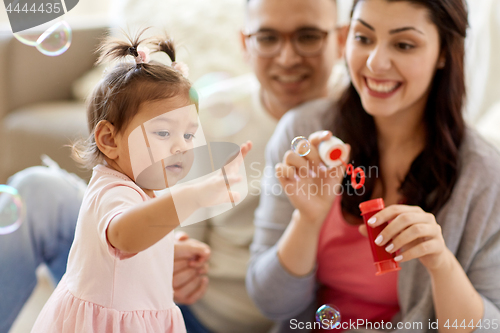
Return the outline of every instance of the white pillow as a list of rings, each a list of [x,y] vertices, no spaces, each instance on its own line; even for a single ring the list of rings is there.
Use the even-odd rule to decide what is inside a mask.
[[[176,60],[184,62],[189,66],[190,80],[193,81],[210,72],[227,72],[232,76],[240,75],[250,71],[243,58],[240,43],[239,33],[244,24],[244,13],[246,0],[148,0],[113,0],[110,9],[114,27],[135,32],[144,27],[153,26],[154,30],[148,31],[147,35],[155,35],[162,31],[167,31],[177,43],[178,56]],[[113,33],[118,33],[119,29],[115,29]]]

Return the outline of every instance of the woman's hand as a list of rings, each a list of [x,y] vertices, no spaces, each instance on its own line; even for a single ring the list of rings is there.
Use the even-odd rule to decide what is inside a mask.
[[[291,150],[286,152],[284,156],[283,162],[276,165],[276,176],[280,182],[286,194],[300,215],[301,219],[305,219],[317,224],[322,223],[328,212],[336,195],[340,194],[340,189],[339,185],[344,177],[345,167],[341,166],[329,169],[324,165],[320,158],[318,151],[319,144],[323,141],[328,140],[333,134],[328,131],[322,131],[313,133],[308,137],[311,144],[311,151],[307,155],[302,157]],[[350,146],[348,146],[348,154],[350,151]]]
[[[391,221],[382,231],[375,241],[376,245],[385,247],[387,252],[392,253],[400,250],[399,254],[395,257],[396,261],[403,262],[418,258],[423,265],[431,272],[437,268],[441,268],[449,262],[451,252],[448,251],[443,238],[440,225],[437,223],[434,215],[423,211],[419,206],[397,205],[391,205],[374,215],[368,222],[371,227],[376,227],[386,222]],[[360,230],[363,233],[362,227]]]

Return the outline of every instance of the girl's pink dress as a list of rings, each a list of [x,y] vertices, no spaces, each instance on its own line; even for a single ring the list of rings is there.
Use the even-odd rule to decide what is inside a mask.
[[[134,254],[125,254],[112,247],[107,240],[106,229],[113,218],[135,205],[151,199],[125,175],[99,164],[95,168],[81,207],[75,234],[75,239],[70,251],[66,273],[45,305],[33,327],[32,332],[56,333],[61,332],[87,332],[126,333],[157,332],[181,333],[186,332],[182,314],[173,301],[173,289],[172,285],[174,240],[173,231],[147,250]],[[161,231],[162,226],[153,226]]]

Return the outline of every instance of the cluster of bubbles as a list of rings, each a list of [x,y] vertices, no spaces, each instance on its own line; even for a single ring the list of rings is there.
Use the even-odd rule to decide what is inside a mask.
[[[13,232],[19,228],[24,218],[25,211],[22,199],[16,189],[10,186],[6,185],[0,185],[0,235],[8,234]]]
[[[317,322],[324,324],[324,323],[328,323],[328,330],[338,328],[341,324],[341,316],[340,312],[334,305],[328,304],[324,304],[317,309],[315,318]]]
[[[309,154],[311,150],[311,148],[310,150],[311,145],[307,138],[303,136],[297,136],[292,140],[291,145],[291,150],[296,153],[300,156],[305,156]]]
[[[47,25],[42,25],[16,33],[14,33],[14,37],[23,44],[36,47],[42,54],[49,56],[57,56],[62,54],[68,50],[72,41],[72,31],[68,23],[64,21],[60,21],[55,23],[51,23],[47,29]]]

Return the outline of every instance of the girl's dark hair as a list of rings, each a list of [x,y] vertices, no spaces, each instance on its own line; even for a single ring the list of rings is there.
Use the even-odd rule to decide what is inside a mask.
[[[400,194],[405,198],[405,204],[417,205],[428,212],[436,213],[448,200],[458,177],[459,167],[459,148],[464,137],[465,125],[462,113],[462,108],[465,97],[464,62],[464,41],[468,24],[466,4],[461,0],[385,0],[389,1],[405,1],[427,8],[431,19],[438,29],[441,45],[446,60],[444,68],[437,70],[432,82],[423,120],[426,126],[426,138],[425,147],[413,162],[399,189]],[[364,111],[358,92],[351,83],[338,102],[338,112],[331,131],[342,140],[351,144],[351,158],[356,166],[363,166],[371,169],[367,174],[364,193],[352,195],[352,191],[344,191],[342,199],[342,210],[355,216],[361,216],[358,206],[361,202],[371,199],[376,178],[370,176],[372,166],[379,167],[379,155],[376,129],[373,117]],[[350,176],[343,179],[344,190],[350,185]],[[352,13],[357,4],[362,0],[354,0]]]
[[[127,37],[126,41],[110,37],[106,38],[101,44],[97,51],[100,55],[97,64],[115,60],[123,60],[105,71],[104,76],[87,99],[87,117],[90,134],[89,139],[77,141],[73,146],[72,158],[89,169],[103,160],[103,155],[96,145],[94,133],[97,125],[102,119],[110,122],[118,133],[124,129],[132,118],[136,115],[141,105],[146,102],[171,98],[178,95],[184,95],[187,102],[198,104],[197,95],[190,83],[180,72],[167,65],[154,61],[136,63],[133,59],[139,55],[138,51],[139,45],[151,45],[151,52],[165,52],[174,63],[175,61],[175,49],[173,41],[169,37],[141,38],[146,29],[142,29],[134,38]]]

